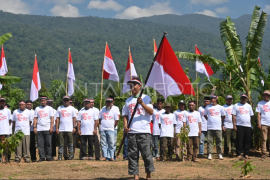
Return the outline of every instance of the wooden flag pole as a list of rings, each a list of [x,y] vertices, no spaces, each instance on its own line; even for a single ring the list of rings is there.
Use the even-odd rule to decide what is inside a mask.
[[[68,60],[68,65],[67,74],[66,87],[66,95],[68,95],[67,89],[68,90],[67,88],[68,86],[68,81],[69,67],[69,57],[70,53],[70,49],[69,47]]]
[[[230,94],[232,95],[231,82],[231,71],[230,74]]]
[[[197,70],[196,72],[196,83],[197,81],[196,85],[196,89],[197,93],[196,91],[197,103],[197,110],[199,108],[198,97],[198,88],[197,75]]]
[[[139,95],[139,97],[141,97],[145,88],[151,72],[154,64],[155,62],[155,57],[158,55],[159,51],[159,47],[156,54],[156,55],[153,60],[149,71],[146,78],[144,85],[141,89],[141,91]],[[133,110],[132,115],[128,123],[127,129],[128,128],[130,128],[130,126],[134,117],[135,114],[137,110],[138,104],[138,102],[137,102]],[[127,135],[128,134],[124,133],[124,136],[119,147],[117,154],[118,157],[120,153],[125,139]],[[161,45],[167,32],[164,32],[163,37],[161,41],[159,46]]]
[[[100,111],[102,107],[102,103],[103,89],[103,80],[104,66],[106,52],[107,42],[106,43],[105,48],[104,59],[102,67],[102,75],[101,88],[101,92],[100,105]]]
[[[155,39],[153,39],[153,45],[154,51],[153,52],[155,58]]]

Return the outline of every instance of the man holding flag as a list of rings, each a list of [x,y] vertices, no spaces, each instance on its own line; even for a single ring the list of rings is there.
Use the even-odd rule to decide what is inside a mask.
[[[128,169],[129,175],[134,175],[134,179],[139,179],[139,149],[143,158],[145,167],[145,171],[147,174],[146,180],[151,178],[151,173],[155,171],[155,170],[151,153],[151,135],[150,128],[151,116],[153,113],[153,108],[151,100],[149,96],[143,94],[142,97],[139,97],[141,88],[141,80],[138,78],[134,78],[127,83],[130,84],[130,88],[133,95],[127,99],[125,103],[124,110],[125,114],[124,119],[124,125],[125,133],[128,133],[128,150],[129,162]],[[128,129],[128,120],[132,115],[136,103],[139,104],[130,127]]]

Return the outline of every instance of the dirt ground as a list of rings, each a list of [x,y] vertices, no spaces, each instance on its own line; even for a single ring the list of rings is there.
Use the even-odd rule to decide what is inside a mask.
[[[3,179],[77,179],[104,179],[123,178],[132,179],[132,176],[128,175],[128,171],[127,167],[128,163],[127,161],[122,161],[122,157],[117,158],[117,162],[110,162],[82,160],[78,160],[78,155],[79,149],[76,149],[76,156],[75,160],[67,161],[61,161],[34,163],[30,163],[30,164],[22,162],[18,164],[14,162],[14,155],[12,155],[11,163],[4,164],[0,163],[0,178]],[[233,168],[233,166],[238,160],[235,158],[224,158],[224,160],[219,160],[214,158],[211,161],[207,160],[205,155],[205,158],[199,159],[199,162],[179,162],[175,161],[167,162],[154,162],[156,171],[152,175],[152,179],[226,179],[239,178],[241,175],[239,168]],[[270,157],[267,157],[265,161],[258,157],[251,156],[252,165],[256,167],[253,172],[250,173],[252,179],[266,179],[270,178]],[[144,168],[142,159],[139,163],[140,167],[140,177],[145,178]],[[217,158],[217,155],[213,156]]]

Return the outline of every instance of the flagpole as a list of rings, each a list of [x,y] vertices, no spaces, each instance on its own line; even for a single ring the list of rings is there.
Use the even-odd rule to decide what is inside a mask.
[[[230,94],[232,95],[231,82],[231,71],[230,74]]]
[[[155,59],[158,55],[160,49],[158,48],[156,55],[153,60],[149,71],[146,78],[143,88],[141,88],[141,91],[139,97],[141,97],[145,88],[151,72],[154,64],[155,63]],[[127,128],[130,128],[130,126],[136,111],[138,106],[138,102],[137,102],[133,110],[132,115],[129,121]],[[119,156],[121,150],[125,139],[127,135],[126,133],[125,133],[120,145],[117,153],[117,156]],[[165,36],[166,36],[167,32],[163,32],[163,36],[161,41],[159,45],[160,46],[163,41]]]
[[[101,111],[102,103],[102,99],[103,93],[102,95],[103,91],[103,80],[104,66],[106,52],[107,42],[106,43],[105,48],[104,59],[102,67],[102,75],[101,88],[101,92],[100,105],[100,109]]]
[[[198,99],[198,88],[197,75],[197,70],[196,72],[196,87],[197,91],[196,89],[197,93],[196,91],[197,101],[197,110],[199,106]]]
[[[132,73],[131,62],[130,49],[130,45],[129,48],[129,56],[130,70],[130,80],[132,80]]]
[[[68,65],[67,74],[66,87],[66,95],[68,95],[67,90],[68,83],[68,79],[69,67],[69,57],[70,53],[70,49],[69,47],[68,60]]]
[[[155,39],[153,39],[153,45],[154,51],[153,52],[155,58]]]

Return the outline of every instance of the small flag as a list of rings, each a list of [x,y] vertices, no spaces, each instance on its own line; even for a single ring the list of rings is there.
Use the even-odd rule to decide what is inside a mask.
[[[261,83],[264,87],[264,79],[263,81],[262,77],[260,77],[261,81]],[[258,56],[259,65],[261,66],[260,59]]]
[[[127,85],[127,82],[131,80],[131,78],[135,76],[137,77],[137,75],[133,61],[132,56],[130,51],[129,50],[129,55],[127,65],[125,76],[123,88],[122,93],[126,93],[126,92],[130,91],[130,85]]]
[[[33,70],[32,81],[31,85],[30,98],[31,101],[35,101],[39,97],[38,92],[41,88],[40,78],[39,73],[37,59],[35,55],[34,69],[33,67]]]
[[[189,94],[195,96],[195,93],[193,88],[188,78],[182,68],[175,54],[166,37],[164,35],[161,45],[160,45],[158,54],[155,57],[155,61],[152,69],[150,73],[149,78],[146,84],[146,86],[154,88],[157,91],[164,96],[166,100],[168,96],[172,95]]]
[[[155,39],[153,40],[154,42],[154,57],[156,55],[157,51],[157,47]]]
[[[206,75],[209,81],[210,81],[210,76],[214,74],[214,73],[211,67],[208,63],[203,63],[199,61],[196,61],[196,71],[200,73],[202,73]],[[195,47],[195,53],[201,55],[202,55],[202,54],[198,48],[196,44]]]
[[[2,46],[1,56],[0,65],[0,75],[5,76],[8,71],[8,69],[6,63],[4,51],[3,44]],[[2,88],[2,84],[0,84],[0,91]]]
[[[109,47],[106,42],[105,54],[103,68],[103,79],[109,79],[107,80],[117,81],[117,82],[119,81],[119,77],[117,71],[112,57],[110,51]]]
[[[74,88],[75,76],[74,72],[72,59],[70,49],[69,51],[69,55],[68,70],[68,96],[72,96],[72,95],[74,92]]]

